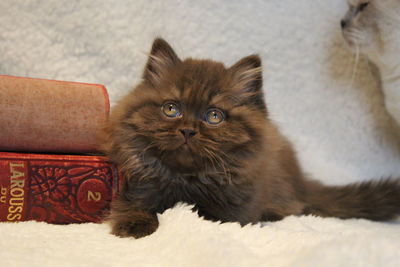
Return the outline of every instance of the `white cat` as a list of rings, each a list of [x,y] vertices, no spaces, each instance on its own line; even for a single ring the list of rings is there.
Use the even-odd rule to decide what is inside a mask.
[[[386,107],[389,113],[397,122],[400,126],[400,0],[348,0],[349,4],[349,9],[346,15],[341,21],[343,35],[348,44],[358,53],[366,55],[370,61],[374,63],[380,70],[382,86]]]

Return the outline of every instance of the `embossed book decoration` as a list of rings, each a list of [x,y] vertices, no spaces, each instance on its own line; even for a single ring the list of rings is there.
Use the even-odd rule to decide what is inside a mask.
[[[96,156],[61,155],[33,154],[0,152],[0,221],[6,221],[13,222],[31,220],[42,221],[60,224],[86,222],[99,222],[106,211],[114,194],[118,192],[118,170],[106,161],[104,157]]]

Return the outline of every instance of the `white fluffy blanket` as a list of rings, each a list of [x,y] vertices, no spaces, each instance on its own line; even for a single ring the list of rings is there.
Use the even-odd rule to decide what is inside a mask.
[[[371,68],[363,61],[359,61],[356,72],[354,58],[347,50],[340,35],[339,22],[347,7],[344,0],[256,0],[252,1],[224,0],[185,1],[181,0],[161,1],[138,0],[134,1],[78,0],[24,1],[0,0],[0,73],[5,74],[106,84],[113,103],[138,81],[154,36],[162,36],[171,43],[182,57],[214,58],[229,65],[247,54],[258,53],[263,57],[266,98],[271,117],[294,143],[304,169],[313,177],[329,184],[340,184],[389,176],[400,177],[400,155],[398,130],[383,107],[383,97]],[[264,228],[257,225],[241,228],[236,224],[218,224],[201,220],[186,207],[178,207],[160,215],[160,228],[155,234],[141,240],[119,239],[108,234],[108,226],[92,224],[57,226],[33,222],[14,224],[0,224],[0,266],[9,266],[180,266],[400,266],[400,223],[378,223],[361,220],[324,219],[312,217],[289,217],[280,222],[268,223]]]
[[[153,235],[139,240],[117,238],[108,234],[107,225],[89,224],[63,226],[49,225],[42,223],[28,222],[16,224],[2,224],[0,243],[1,248],[0,259],[2,266],[28,266],[32,267],[53,266],[186,266],[192,267],[203,266],[347,266],[355,267],[376,266],[400,266],[400,228],[399,224],[375,223],[364,220],[349,220],[345,221],[333,218],[325,219],[314,217],[287,217],[282,222],[268,223],[263,227],[259,225],[247,226],[243,228],[233,223],[219,224],[202,220],[183,205],[165,212],[160,217],[160,227]]]

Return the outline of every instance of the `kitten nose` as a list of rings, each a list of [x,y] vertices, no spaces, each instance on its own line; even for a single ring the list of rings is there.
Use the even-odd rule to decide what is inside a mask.
[[[341,27],[342,29],[346,27],[348,23],[347,22],[346,20],[342,19],[340,22]]]
[[[185,138],[185,142],[187,142],[189,138],[190,138],[197,134],[197,132],[191,129],[181,129],[179,130]]]

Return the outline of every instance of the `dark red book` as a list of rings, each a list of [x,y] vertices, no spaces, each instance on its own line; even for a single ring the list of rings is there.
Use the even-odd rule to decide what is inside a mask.
[[[42,221],[59,224],[91,222],[99,222],[106,212],[113,197],[118,191],[119,185],[118,181],[119,175],[118,170],[104,158],[99,156],[57,155],[17,153],[0,152],[0,221],[16,222],[30,220]]]
[[[11,151],[41,153],[73,153],[94,153],[97,148],[97,136],[109,114],[109,99],[106,89],[103,85],[29,78],[0,75],[0,124],[2,128],[0,132],[0,151]]]

